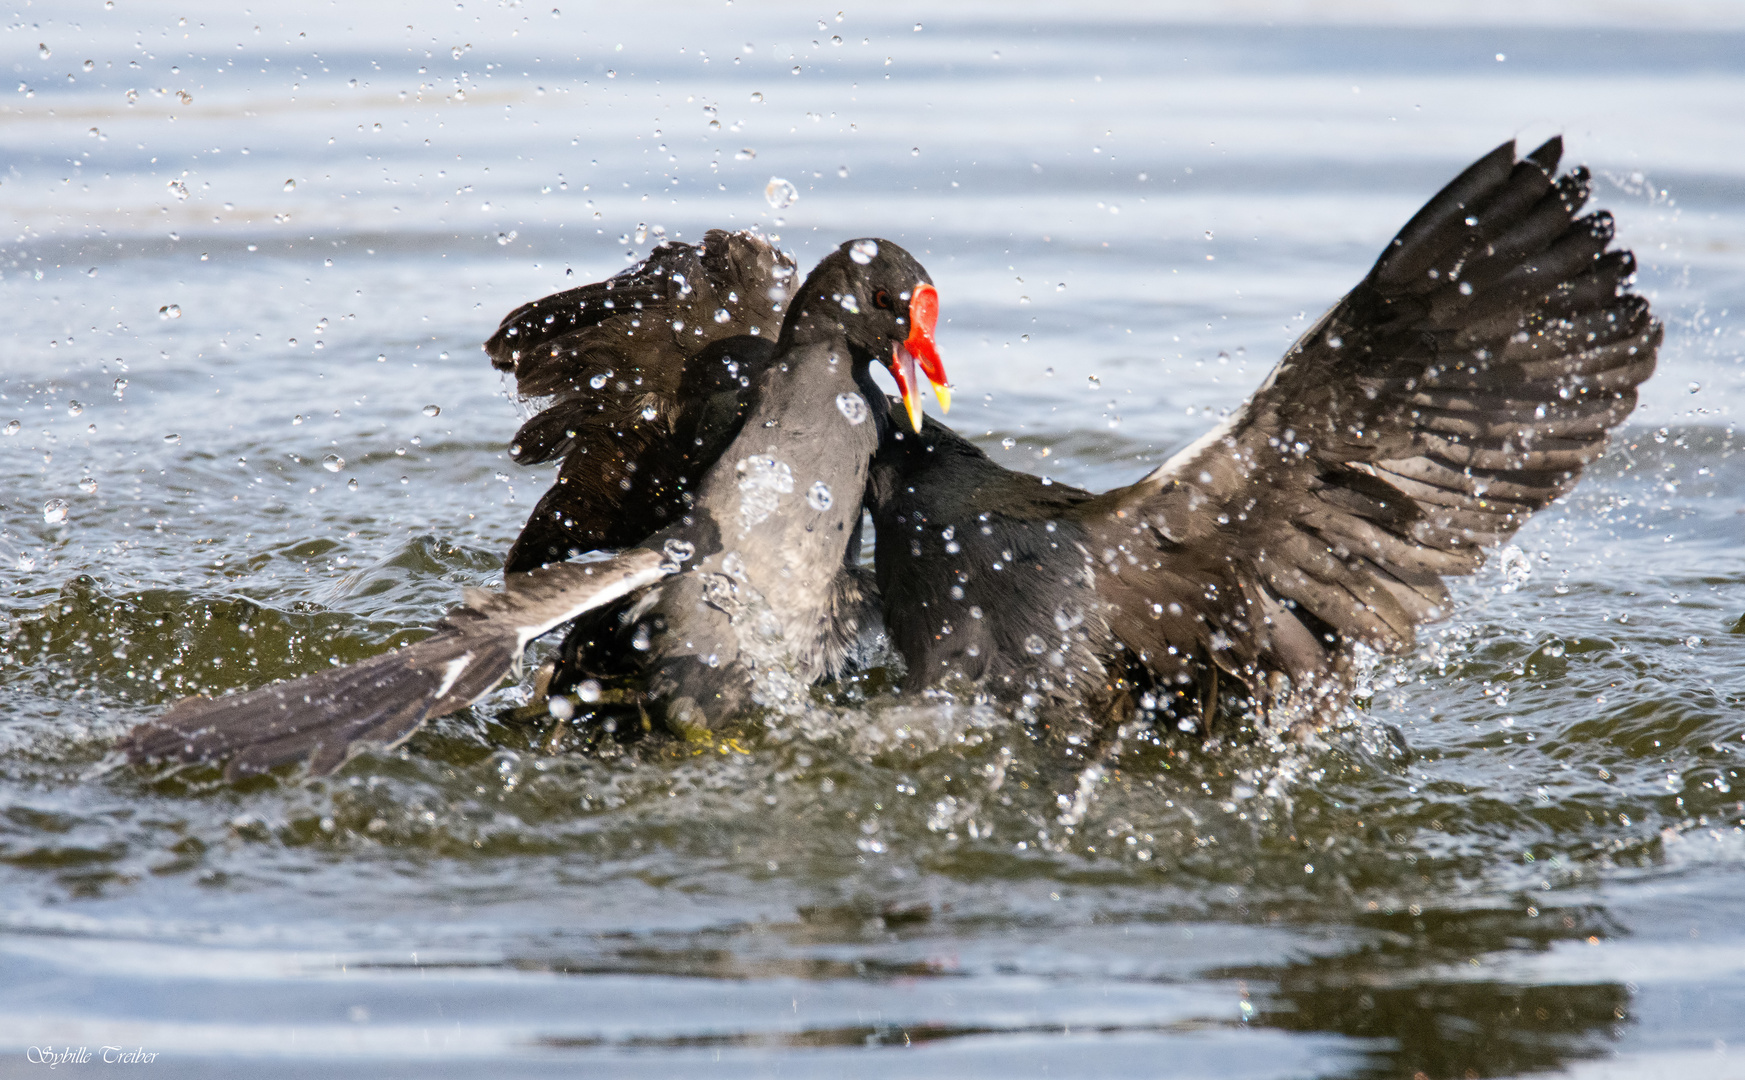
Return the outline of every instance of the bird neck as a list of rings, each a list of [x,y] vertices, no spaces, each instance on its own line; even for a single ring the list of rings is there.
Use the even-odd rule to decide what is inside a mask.
[[[858,532],[870,460],[878,444],[882,421],[873,403],[882,397],[856,376],[866,370],[849,359],[847,344],[841,340],[787,349],[753,382],[753,397],[743,427],[698,488],[693,521],[702,570],[728,573],[752,588],[782,624],[783,646],[799,658],[818,653],[818,641],[851,538]]]

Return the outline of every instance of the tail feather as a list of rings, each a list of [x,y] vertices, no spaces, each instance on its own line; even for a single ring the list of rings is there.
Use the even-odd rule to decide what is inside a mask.
[[[136,727],[117,744],[130,762],[226,762],[225,778],[233,780],[299,761],[307,762],[311,775],[327,775],[367,748],[391,748],[405,741],[429,719],[466,707],[497,686],[530,640],[584,613],[649,585],[677,569],[652,550],[634,549],[594,561],[564,563],[509,577],[502,592],[470,592],[466,603],[447,614],[429,638],[353,665],[220,698],[191,697],[175,704],[163,715]]]

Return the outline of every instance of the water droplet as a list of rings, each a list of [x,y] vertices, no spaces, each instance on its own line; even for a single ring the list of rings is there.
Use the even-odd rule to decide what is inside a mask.
[[[735,467],[739,477],[737,485],[740,495],[740,527],[747,530],[767,519],[778,509],[781,495],[793,493],[794,481],[791,468],[787,463],[766,455],[752,455],[740,460]]]
[[[753,92],[750,96],[750,101],[753,103],[762,103],[764,100],[764,95],[760,92]]]
[[[161,306],[158,312],[160,319],[179,319],[182,314],[180,307],[176,304],[168,304],[170,305]]]
[[[724,324],[730,321],[732,317],[730,312],[725,308],[716,309],[712,319],[718,324]]]
[[[358,481],[355,477],[347,481],[347,489],[353,492],[358,491],[360,486]]]
[[[385,354],[380,354],[376,357],[376,361],[379,363],[385,362],[387,360],[387,356]]]
[[[15,419],[7,423],[4,429],[5,436],[16,436],[21,429],[21,422]]]
[[[1701,389],[1701,384],[1692,380],[1688,385],[1687,389],[1690,394],[1697,394]]]
[[[645,623],[637,626],[634,631],[631,641],[632,647],[639,651],[646,651],[650,648],[651,642],[649,626]]]
[[[435,417],[439,415],[441,410],[438,405],[433,404],[425,406],[422,410],[422,414],[427,417]]]
[[[336,473],[344,467],[345,463],[343,458],[335,454],[327,454],[322,461],[322,467],[331,473]]]
[[[858,392],[844,392],[836,396],[836,406],[850,424],[859,425],[867,419],[869,414],[869,408],[865,399]]]
[[[658,410],[652,403],[643,408],[640,415],[644,421],[653,421],[658,414]]]
[[[27,553],[18,555],[16,562],[17,569],[21,571],[31,571],[36,565],[34,557]]]
[[[88,476],[80,479],[78,483],[79,490],[86,494],[94,494],[98,489],[98,482],[93,478]]]
[[[797,188],[788,180],[772,176],[764,191],[766,201],[772,209],[782,210],[792,205],[800,197]]]
[[[575,716],[575,709],[573,704],[566,696],[550,697],[547,702],[547,712],[554,718],[561,721],[567,721]]]
[[[827,484],[822,481],[817,481],[808,489],[807,500],[808,504],[815,510],[822,511],[828,510],[833,504],[833,498],[831,490]]]
[[[795,65],[791,70],[791,75],[797,76],[801,74],[802,70],[800,65]]]
[[[1055,373],[1055,369],[1051,366],[1046,368],[1043,373],[1045,377],[1053,377]]]
[[[1101,387],[1100,379],[1097,375],[1093,374],[1088,376],[1087,381],[1088,388],[1094,390]]]
[[[576,687],[576,695],[582,702],[591,704],[600,701],[602,697],[602,688],[600,683],[592,679],[586,679]]]
[[[68,501],[56,498],[48,501],[43,505],[43,516],[46,523],[51,524],[58,524],[67,518],[70,508]]]
[[[39,57],[45,60],[49,58],[52,54],[50,47],[44,42],[39,45]]]
[[[918,156],[920,152],[920,148],[918,147],[912,147],[911,152],[911,156]]]
[[[69,400],[67,407],[67,415],[72,416],[79,416],[84,410],[84,404],[76,400]]]
[[[1030,634],[1025,639],[1023,645],[1026,651],[1033,655],[1039,655],[1046,651],[1047,645],[1045,641],[1037,634]]]
[[[852,247],[850,253],[851,259],[858,264],[865,265],[869,263],[880,254],[877,242],[871,239],[863,239],[855,242]]]
[[[113,393],[115,397],[120,398],[129,384],[128,380],[124,378],[116,378],[113,383]]]
[[[166,444],[176,445],[180,443],[180,435],[176,433],[172,433],[164,435],[163,440]]]
[[[294,191],[296,187],[296,181],[293,179],[287,179],[283,186],[283,190],[286,192]]]
[[[670,538],[663,543],[662,552],[667,559],[676,564],[681,564],[691,559],[695,553],[695,547],[693,543],[679,538]]]
[[[604,374],[597,374],[590,378],[589,383],[590,387],[597,390],[603,388],[606,384],[609,377],[609,373]]]

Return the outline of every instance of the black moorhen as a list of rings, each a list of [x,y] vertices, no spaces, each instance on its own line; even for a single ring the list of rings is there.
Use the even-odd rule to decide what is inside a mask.
[[[227,697],[186,699],[123,738],[118,747],[132,761],[228,761],[224,774],[232,779],[302,760],[317,774],[333,771],[366,746],[396,746],[431,717],[463,707],[496,686],[532,639],[592,609],[638,594],[601,648],[617,652],[647,676],[652,698],[678,732],[708,727],[754,700],[779,702],[832,669],[829,642],[843,618],[837,607],[845,551],[858,530],[869,461],[890,422],[888,400],[872,382],[871,363],[887,363],[900,382],[913,426],[919,428],[917,356],[943,381],[932,339],[938,297],[924,269],[903,249],[884,240],[850,241],[821,261],[800,289],[767,358],[748,379],[741,420],[721,453],[668,503],[676,522],[643,535],[637,548],[508,574],[503,592],[471,591],[427,639],[359,664]]]
[[[1361,646],[1388,654],[1410,647],[1416,625],[1448,612],[1443,577],[1470,573],[1532,513],[1570,489],[1636,404],[1636,387],[1652,374],[1662,331],[1644,298],[1628,291],[1635,263],[1629,251],[1607,251],[1614,224],[1604,211],[1576,218],[1591,189],[1585,168],[1554,178],[1562,143],[1555,138],[1517,162],[1512,141],[1484,156],[1434,197],[1393,240],[1364,280],[1306,332],[1240,410],[1135,484],[1098,495],[1003,468],[949,429],[929,421],[920,436],[892,430],[875,460],[867,499],[876,525],[876,572],[888,634],[907,662],[908,690],[954,685],[1024,703],[1070,743],[1095,738],[1138,710],[1171,718],[1185,730],[1212,725],[1220,677],[1284,729],[1319,722],[1341,701],[1354,654]]]

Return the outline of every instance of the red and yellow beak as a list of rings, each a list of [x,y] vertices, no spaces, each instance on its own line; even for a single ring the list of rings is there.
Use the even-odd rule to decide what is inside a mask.
[[[894,345],[890,368],[895,378],[913,429],[919,433],[922,425],[922,409],[917,368],[931,384],[943,412],[949,412],[950,390],[934,337],[939,302],[937,290],[930,283],[915,286],[909,301],[909,315],[910,331],[905,341]]]

